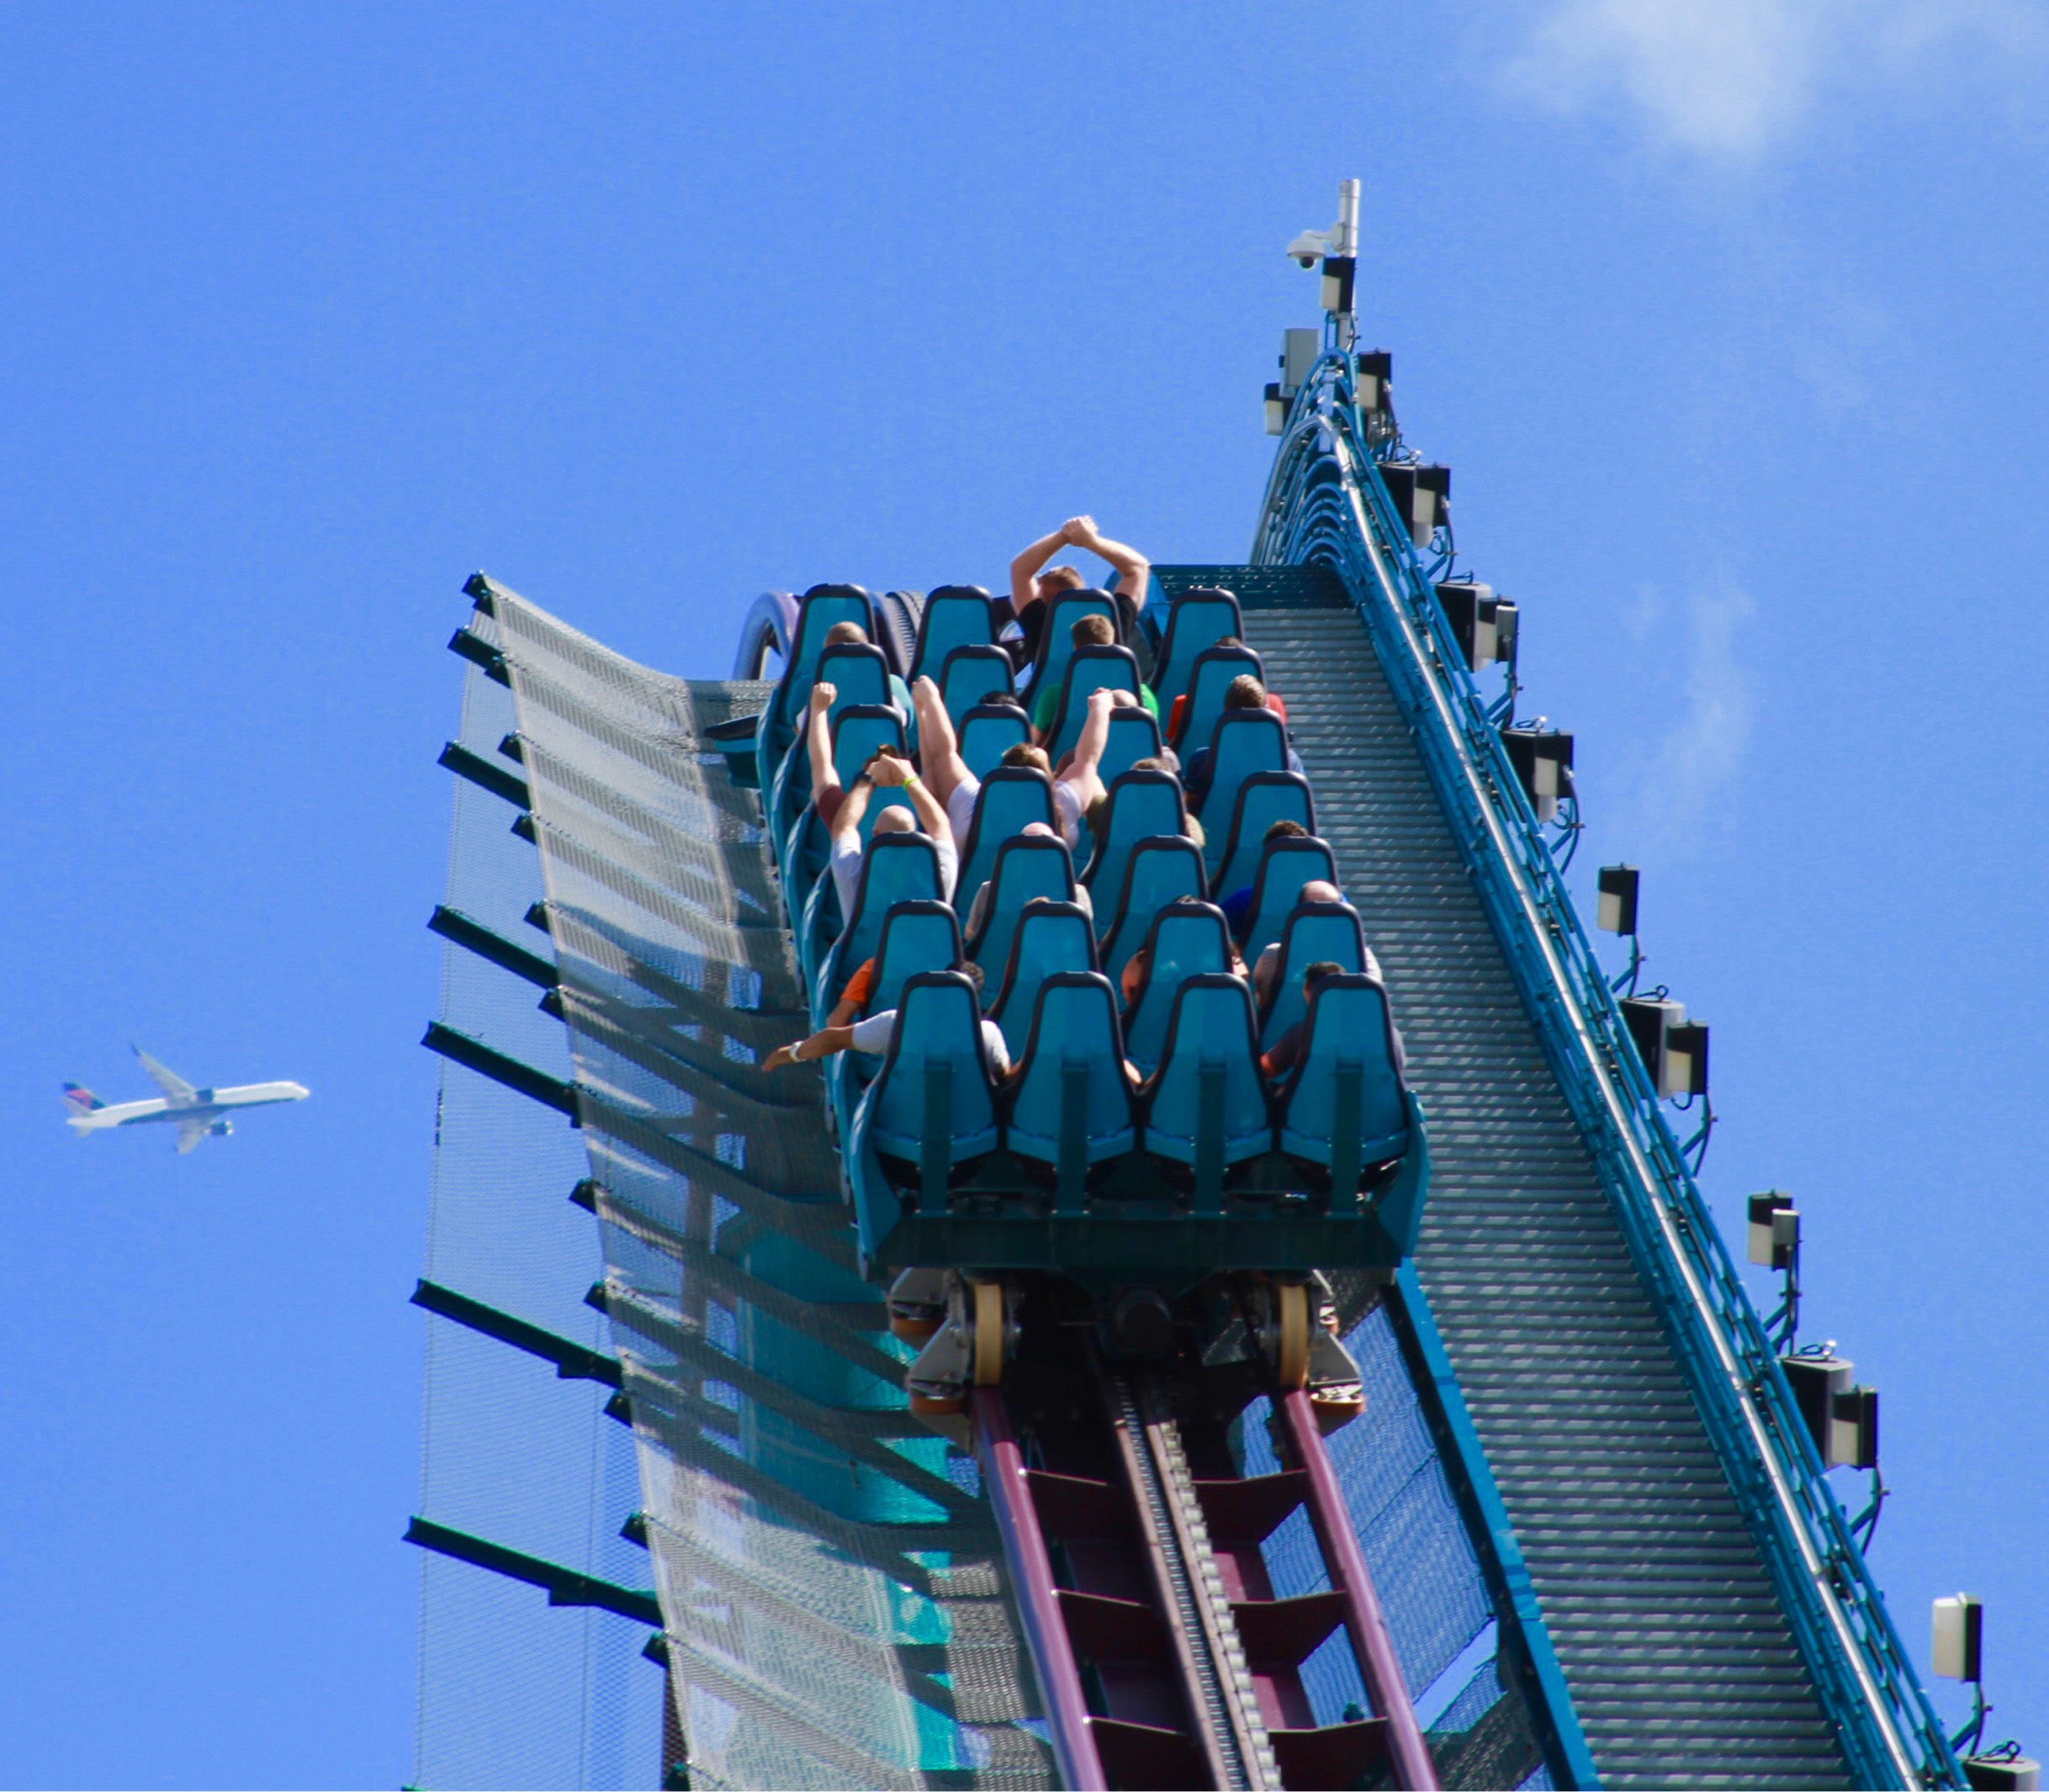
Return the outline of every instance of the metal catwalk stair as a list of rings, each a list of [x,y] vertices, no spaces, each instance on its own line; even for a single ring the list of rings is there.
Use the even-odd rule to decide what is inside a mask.
[[[1539,1595],[1546,1621],[1604,1783],[1611,1786],[1843,1785],[1845,1762],[1776,1599],[1771,1583],[1524,1007],[1366,633],[1334,575],[1312,568],[1162,568],[1169,589],[1214,582],[1236,591],[1317,795],[1318,820],[1384,968],[1408,1047],[1409,1076],[1431,1117],[1436,1177],[1418,1256],[1421,1275]]]

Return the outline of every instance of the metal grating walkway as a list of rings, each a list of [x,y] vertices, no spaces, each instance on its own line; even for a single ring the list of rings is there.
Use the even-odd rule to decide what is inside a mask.
[[[1201,568],[1200,575],[1237,591],[1318,795],[1318,820],[1385,969],[1408,1047],[1410,1076],[1429,1113],[1435,1168],[1418,1266],[1537,1588],[1547,1624],[1605,1784],[1615,1786],[1843,1786],[1845,1763],[1775,1599],[1773,1589],[1550,1069],[1366,635],[1334,576],[1316,568]],[[1198,581],[1189,569],[1162,569],[1169,590]]]

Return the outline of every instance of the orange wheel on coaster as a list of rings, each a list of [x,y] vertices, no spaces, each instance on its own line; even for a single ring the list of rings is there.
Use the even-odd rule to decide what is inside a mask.
[[[889,1314],[888,1323],[891,1335],[900,1341],[920,1346],[934,1335],[945,1319],[943,1309],[927,1314],[901,1314],[892,1307]]]
[[[1362,1414],[1366,1404],[1363,1391],[1358,1384],[1337,1383],[1312,1389],[1310,1393],[1310,1407],[1321,1435],[1328,1435]]]

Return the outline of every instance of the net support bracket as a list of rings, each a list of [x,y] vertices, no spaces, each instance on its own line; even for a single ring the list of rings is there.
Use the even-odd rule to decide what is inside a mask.
[[[579,1124],[574,1085],[538,1070],[467,1035],[436,1022],[430,1023],[421,1044],[518,1092],[567,1115],[574,1124]]]
[[[546,1591],[550,1605],[602,1609],[660,1631],[663,1622],[655,1594],[620,1586],[415,1515],[409,1521],[404,1541]]]

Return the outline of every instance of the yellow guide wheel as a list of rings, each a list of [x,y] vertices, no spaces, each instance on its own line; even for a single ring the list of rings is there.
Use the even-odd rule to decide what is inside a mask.
[[[1307,1287],[1299,1283],[1282,1283],[1276,1288],[1278,1329],[1277,1364],[1279,1385],[1285,1390],[1300,1388],[1305,1385],[1308,1377],[1310,1307]]]
[[[975,1385],[987,1387],[999,1385],[1002,1377],[1004,1351],[1004,1315],[1002,1283],[980,1281],[972,1284],[974,1300],[973,1319],[973,1361]]]

